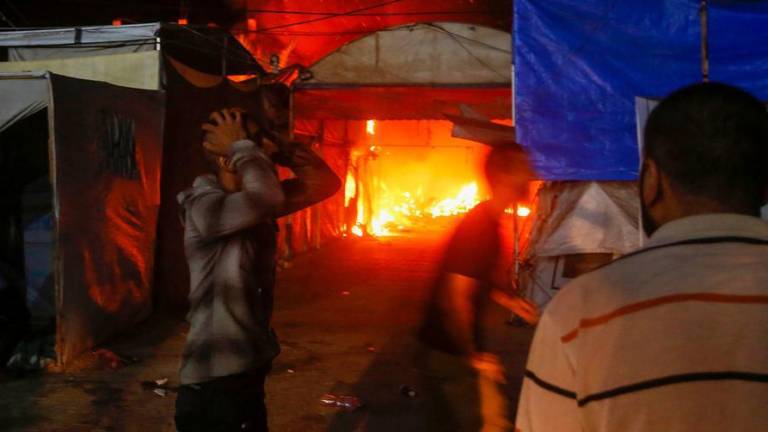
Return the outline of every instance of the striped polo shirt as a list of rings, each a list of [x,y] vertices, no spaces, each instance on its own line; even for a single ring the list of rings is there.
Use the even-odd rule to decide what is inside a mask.
[[[768,431],[768,223],[755,217],[731,214],[712,214],[684,218],[664,225],[651,238],[645,248],[579,278],[563,288],[546,309],[539,324],[531,348],[516,421],[516,431],[531,432],[610,431],[616,432],[727,431]]]

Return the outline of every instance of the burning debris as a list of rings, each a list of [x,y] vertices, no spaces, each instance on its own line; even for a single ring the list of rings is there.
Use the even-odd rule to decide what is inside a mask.
[[[446,226],[452,218],[466,213],[489,196],[486,185],[478,180],[483,177],[481,163],[489,148],[481,144],[451,137],[451,123],[446,121],[384,121],[369,120],[361,123],[360,137],[352,150],[346,176],[344,201],[346,213],[344,231],[349,236],[386,236],[406,232]],[[529,203],[517,203],[517,216],[527,217],[531,212]],[[506,213],[513,216],[516,211],[512,207]]]

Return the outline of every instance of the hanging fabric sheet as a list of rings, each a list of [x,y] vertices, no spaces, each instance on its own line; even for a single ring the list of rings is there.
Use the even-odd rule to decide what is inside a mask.
[[[602,0],[520,0],[515,2],[515,112],[518,141],[530,148],[539,172],[546,180],[634,180],[639,172],[634,98],[638,96],[661,97],[682,86],[701,81],[701,26],[699,16],[700,1],[690,0],[665,1],[661,0],[606,1]],[[768,36],[768,5],[764,2],[721,1],[709,1],[709,52],[710,78],[746,88],[762,99],[768,98],[768,47],[764,42]]]

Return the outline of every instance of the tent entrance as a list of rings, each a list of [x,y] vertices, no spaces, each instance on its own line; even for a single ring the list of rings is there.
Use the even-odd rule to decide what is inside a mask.
[[[2,215],[0,219],[0,262],[12,275],[3,275],[7,278],[18,278],[26,282],[25,295],[27,306],[35,319],[47,321],[55,316],[52,276],[53,225],[52,204],[53,196],[49,179],[50,175],[48,151],[48,110],[44,109],[15,123],[0,133],[0,159],[2,166]]]
[[[36,369],[39,365],[28,364],[33,355],[23,355],[27,351],[34,351],[35,359],[54,359],[55,327],[56,314],[53,275],[53,253],[54,239],[53,196],[50,180],[50,168],[48,152],[48,110],[44,109],[18,121],[0,133],[1,196],[0,215],[0,286],[3,300],[0,304],[0,319],[4,320],[0,358],[4,362],[15,353],[15,367]],[[16,345],[23,336],[24,343]]]

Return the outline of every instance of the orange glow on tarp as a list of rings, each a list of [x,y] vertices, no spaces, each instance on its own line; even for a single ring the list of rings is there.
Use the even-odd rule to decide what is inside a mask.
[[[505,31],[511,29],[512,9],[511,2],[500,2],[496,0],[444,0],[438,3],[431,0],[416,0],[389,2],[373,8],[370,0],[327,0],[320,2],[316,0],[264,0],[256,3],[261,11],[286,11],[281,13],[254,13],[233,27],[232,32],[254,55],[266,69],[269,65],[269,54],[280,53],[283,64],[299,64],[310,66],[343,45],[364,35],[384,29],[410,23],[459,22],[488,26]],[[364,13],[353,13],[364,8]],[[256,21],[254,26],[250,20]]]
[[[258,78],[258,75],[252,75],[248,74],[250,75],[228,75],[227,78],[231,81],[235,82],[239,82],[246,81],[250,79]]]

